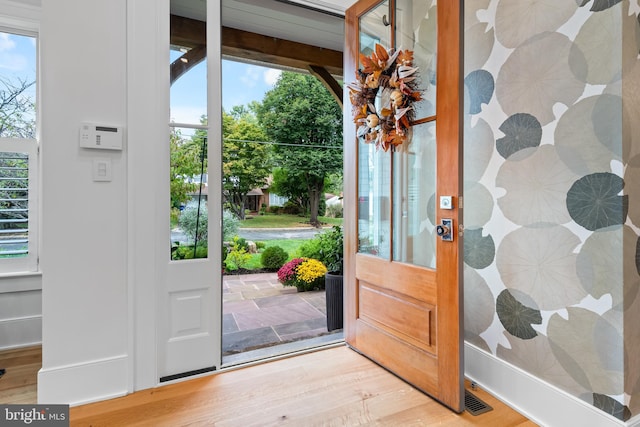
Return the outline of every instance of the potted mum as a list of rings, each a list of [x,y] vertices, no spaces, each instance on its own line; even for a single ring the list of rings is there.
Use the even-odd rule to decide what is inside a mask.
[[[295,258],[285,264],[277,271],[278,279],[284,286],[295,286],[298,291],[310,291],[316,289],[323,289],[325,276],[327,269],[321,261],[309,258]]]

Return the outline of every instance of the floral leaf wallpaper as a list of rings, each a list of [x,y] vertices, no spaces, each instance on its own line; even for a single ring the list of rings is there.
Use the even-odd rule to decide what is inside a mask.
[[[640,24],[637,3],[613,0],[465,0],[464,261],[465,341],[624,421],[640,413],[640,290],[640,120]]]
[[[493,262],[495,255],[495,245],[493,239],[490,235],[486,236],[482,236],[482,228],[478,229],[465,230],[464,247],[464,262],[471,267],[478,269],[482,269],[488,266]]]
[[[496,147],[499,154],[506,159],[512,154],[525,148],[536,147],[540,145],[542,133],[542,128],[539,122],[534,116],[524,113],[517,113],[508,118],[500,127],[499,130],[506,135],[496,141]]]
[[[625,221],[628,207],[627,201],[629,197],[617,195],[622,191],[624,184],[622,178],[609,172],[602,172],[588,175],[581,178],[572,185],[567,195],[567,208],[573,220],[588,230],[596,230],[615,225],[620,225]]]
[[[516,300],[508,290],[503,290],[497,298],[496,307],[496,311],[501,323],[510,334],[521,339],[526,340],[534,338],[539,334],[533,329],[532,324],[541,324],[542,322],[540,311],[528,307]]]
[[[565,35],[553,32],[547,32],[536,35],[514,49],[500,69],[496,81],[496,97],[504,112],[509,116],[518,113],[528,113],[536,117],[543,126],[548,124],[557,119],[553,111],[555,104],[572,105],[584,91],[585,85],[581,76],[576,76],[572,70],[572,64],[584,62],[584,57],[577,54],[573,42]]]

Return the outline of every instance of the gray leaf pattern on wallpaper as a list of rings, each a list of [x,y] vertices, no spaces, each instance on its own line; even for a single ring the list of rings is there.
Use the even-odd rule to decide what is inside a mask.
[[[482,104],[488,104],[493,95],[495,86],[493,76],[488,72],[484,70],[475,70],[467,75],[464,80],[465,84],[468,89],[469,99],[469,114],[476,114],[482,111]]]
[[[621,288],[611,286],[612,283],[621,283],[623,278],[623,272],[620,268],[619,248],[623,245],[623,227],[612,227],[600,232],[591,234],[586,240],[577,256],[577,273],[583,287],[589,294],[598,299],[607,294],[611,295],[613,307],[623,302],[623,293]]]
[[[547,0],[500,0],[496,12],[495,26],[496,30],[496,37],[503,46],[510,48],[514,48],[538,34],[557,30],[561,26],[574,14],[578,5],[569,1]]]
[[[501,278],[506,287],[513,290],[518,290],[533,298],[540,310],[557,310],[579,303],[587,294],[580,282],[576,272],[576,256],[575,249],[581,243],[579,238],[568,229],[561,226],[542,226],[538,227],[524,227],[516,230],[506,235],[498,247],[496,258],[496,265]]]
[[[464,146],[464,156],[474,160],[471,162],[465,162],[464,167],[464,180],[470,182],[476,182],[480,180],[486,171],[494,151],[494,135],[492,130],[488,123],[483,119],[479,118],[472,128],[471,123],[470,116],[465,116],[465,127],[464,132],[466,141],[470,142]]]
[[[539,147],[523,149],[511,155],[508,161],[503,163],[498,172],[496,179],[496,186],[506,189],[506,194],[498,199],[498,204],[506,218],[519,225],[527,225],[541,223],[563,224],[569,222],[571,218],[565,204],[568,190],[578,177],[569,170],[559,157],[555,147],[551,145],[543,145]]]
[[[623,0],[594,0],[594,2],[590,10],[595,12],[597,11],[601,11],[612,7],[617,4],[621,2]],[[585,4],[589,1],[584,1],[586,2],[583,2],[582,6],[587,5]]]
[[[491,0],[474,0],[473,7],[464,7],[464,15],[463,20],[465,37],[464,62],[466,70],[474,70],[482,67],[486,62],[490,55],[494,45],[495,40],[493,26],[486,22],[483,22],[478,19],[477,12],[480,10],[486,11],[490,6]]]
[[[564,319],[560,314],[551,315],[547,330],[553,353],[569,374],[584,387],[597,393],[612,395],[622,394],[624,384],[622,370],[624,363],[622,343],[622,339],[615,327],[607,322],[600,315],[587,309],[575,307],[567,307],[568,319]],[[606,343],[595,341],[594,336],[603,336],[613,334],[613,338],[608,339]]]
[[[576,181],[571,187],[566,197],[567,208],[573,220],[585,228],[592,231],[602,229],[614,225],[624,224],[627,215],[628,205],[628,195],[619,196],[624,186],[623,179],[613,173],[603,172],[585,176]]]
[[[478,269],[483,269],[492,264],[495,257],[495,245],[491,235],[483,236],[483,228],[471,229],[465,228],[464,239],[464,262],[471,267]]]
[[[523,340],[508,334],[505,334],[509,347],[498,344],[496,351],[496,355],[502,359],[520,368],[541,379],[551,382],[562,389],[577,396],[590,396],[591,390],[582,386],[571,377],[558,361],[550,347],[550,343],[547,336],[540,334],[535,338],[527,340]]]
[[[580,29],[574,41],[576,47],[585,59],[586,68],[582,68],[579,61],[571,61],[574,72],[577,76],[583,76],[583,81],[590,84],[608,84],[621,78],[621,72],[633,66],[636,61],[638,47],[636,43],[628,43],[623,46],[623,36],[622,31],[602,31],[603,28],[609,28],[624,29],[625,37],[629,40],[634,41],[637,24],[634,16],[625,16],[620,7],[613,8],[613,4],[602,11],[591,15]]]
[[[511,334],[524,340],[535,338],[538,334],[532,326],[532,324],[542,324],[542,317],[539,310],[530,308],[521,303],[506,289],[499,294],[496,303],[496,310],[499,320],[507,331]]]
[[[465,339],[478,347],[489,350],[487,343],[479,336],[492,324],[494,317],[495,303],[493,295],[486,282],[476,271],[465,265],[464,268],[464,311]]]
[[[464,203],[475,208],[464,211],[464,223],[466,228],[473,229],[483,227],[491,218],[494,206],[494,201],[490,191],[485,186],[480,183],[474,182],[469,182],[465,181]]]
[[[540,145],[542,134],[542,128],[539,121],[532,115],[525,113],[518,113],[509,117],[499,128],[506,136],[496,141],[496,148],[499,154],[505,159],[514,153],[526,148],[536,147]]]
[[[628,413],[640,415],[640,363],[624,364],[624,360],[640,360],[640,260],[640,202],[640,113],[640,18],[630,2],[591,0],[473,0],[465,1],[465,61],[465,75],[474,77],[465,81],[465,111],[475,111],[465,116],[464,157],[465,224],[467,228],[464,271],[466,296],[481,295],[476,302],[465,299],[465,339],[479,347],[492,349],[495,355],[605,411],[625,419],[624,399],[628,399]],[[518,323],[519,316],[526,308],[541,315],[543,324]],[[493,96],[487,97],[486,81],[477,78],[479,69],[494,77]],[[494,262],[489,263],[487,237],[496,245]],[[489,291],[495,303],[483,308]],[[484,93],[485,106],[478,99],[477,93]],[[469,52],[468,47],[477,47],[479,52]],[[486,312],[491,307],[495,308],[490,318]],[[496,40],[489,40],[493,28]],[[624,225],[627,215],[632,224]],[[490,45],[491,55],[485,58]]]
[[[602,395],[597,393],[593,393],[593,405],[598,408],[611,415],[621,420],[625,421],[632,417],[628,407],[605,395]]]
[[[596,107],[600,99],[606,95],[599,95],[582,99],[566,111],[559,120],[555,130],[555,145],[558,154],[567,167],[580,176],[587,175],[596,172],[610,171],[612,159],[621,161],[621,151],[612,151],[614,143],[604,145],[596,134],[595,127],[600,127],[600,132],[610,127],[604,122],[610,118],[610,114],[599,115],[595,112],[601,109]],[[602,105],[609,103],[605,101]]]
[[[568,106],[573,104],[584,91],[585,83],[575,76],[569,64],[569,54],[572,53],[571,58],[574,63],[580,59],[580,55],[576,56],[574,43],[566,36],[562,34],[547,32],[534,37],[519,46],[510,54],[505,63],[501,68],[496,81],[496,96],[504,112],[508,115],[524,112],[529,113],[536,117],[544,127],[556,118],[552,109],[557,102]]]
[[[467,14],[465,9],[465,33],[467,38],[465,39],[464,60],[466,69],[473,70],[483,67],[489,58],[494,46],[495,37],[494,36],[494,29],[489,27],[488,23],[478,23],[476,18],[472,26],[467,19]]]

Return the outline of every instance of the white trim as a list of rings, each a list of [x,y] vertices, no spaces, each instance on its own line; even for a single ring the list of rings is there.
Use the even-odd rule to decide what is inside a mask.
[[[0,294],[4,293],[21,292],[40,290],[42,289],[42,276],[41,272],[31,272],[29,273],[20,273],[4,274],[0,275]]]
[[[37,315],[24,316],[2,319],[0,319],[0,351],[33,346],[42,344],[42,315],[36,314]]]
[[[120,397],[127,394],[128,358],[125,354],[108,358],[53,368],[41,369],[38,374],[38,404],[68,404],[73,406]]]
[[[36,4],[28,4],[24,2],[20,2],[9,0],[0,0],[0,28],[10,29],[11,31],[20,33],[24,35],[37,35],[40,26],[41,12],[40,2],[31,2]]]
[[[475,382],[482,388],[539,425],[551,427],[582,426],[617,427],[630,425],[561,390],[504,361],[497,358],[470,344],[465,342],[465,377]]]
[[[167,202],[156,194],[155,188],[168,179],[168,175],[163,175],[165,159],[159,151],[159,143],[168,139],[167,121],[169,116],[169,0],[127,0],[127,112],[128,134],[127,155],[128,191],[128,248],[127,252],[129,299],[128,340],[129,352],[133,356],[129,368],[131,372],[128,386],[132,392],[158,386],[157,337],[158,317],[157,304],[158,294],[157,285],[162,278],[157,267],[159,259],[168,257],[169,234]],[[166,235],[157,231],[161,228],[158,219],[161,214],[167,219]]]

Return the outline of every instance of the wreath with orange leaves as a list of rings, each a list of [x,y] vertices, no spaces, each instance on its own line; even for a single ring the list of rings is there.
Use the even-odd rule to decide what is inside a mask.
[[[417,89],[418,85],[417,76],[418,67],[413,67],[413,51],[403,50],[386,49],[377,43],[374,52],[369,56],[360,53],[360,60],[363,67],[356,71],[356,81],[348,85],[349,93],[352,109],[353,120],[357,128],[357,136],[364,139],[365,143],[373,143],[378,148],[382,148],[386,153],[390,148],[394,150],[410,139],[410,131],[415,113],[413,104],[421,100],[421,91]]]

